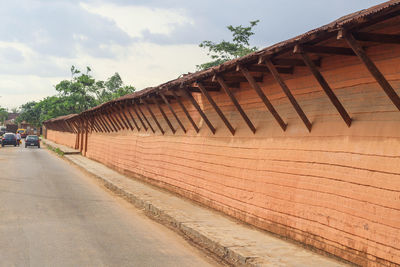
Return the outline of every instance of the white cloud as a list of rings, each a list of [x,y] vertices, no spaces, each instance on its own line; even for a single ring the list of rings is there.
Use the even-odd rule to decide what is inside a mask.
[[[146,87],[157,85],[176,78],[183,73],[191,71],[195,71],[195,65],[208,61],[209,59],[204,51],[196,45],[160,45],[152,43],[139,42],[128,47],[116,45],[111,45],[106,48],[111,51],[116,55],[116,59],[99,59],[86,54],[83,52],[78,54],[75,60],[79,61],[78,65],[82,70],[87,65],[92,66],[93,72],[96,79],[105,79],[117,72],[122,76],[124,82],[134,86],[138,89],[142,89]]]
[[[184,10],[180,9],[175,9],[155,8],[140,6],[120,6],[112,4],[104,4],[99,6],[95,5],[91,5],[84,3],[80,3],[80,6],[92,13],[97,14],[110,19],[115,22],[117,26],[132,37],[142,37],[142,31],[148,31],[153,34],[163,34],[168,35],[177,27],[188,23],[192,24],[194,23],[189,17],[185,16]]]
[[[50,77],[46,78],[34,75],[0,75],[0,106],[10,108],[18,107],[26,102],[35,100],[36,101],[50,95],[54,95],[55,91],[53,87],[57,82],[65,78],[59,77]]]

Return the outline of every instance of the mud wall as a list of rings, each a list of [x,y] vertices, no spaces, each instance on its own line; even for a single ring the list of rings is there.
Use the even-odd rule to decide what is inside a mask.
[[[261,86],[287,124],[287,130],[283,131],[248,84],[242,83],[240,89],[233,89],[235,95],[257,130],[255,134],[251,132],[224,92],[211,92],[212,96],[237,131],[233,137],[208,102],[199,94],[194,94],[208,117],[218,130],[214,136],[188,101],[184,103],[202,130],[196,133],[177,104],[171,102],[188,131],[185,135],[165,106],[163,107],[177,132],[173,134],[159,113],[155,112],[157,117],[166,133],[162,135],[149,114],[145,113],[157,132],[124,130],[117,133],[89,133],[86,156],[120,171],[170,190],[256,226],[364,266],[386,266],[400,264],[400,113],[356,57],[332,56],[322,59],[321,72],[353,119],[351,127],[347,126],[307,68],[295,68],[294,75],[283,76],[286,82],[313,125],[310,134],[281,90],[270,75],[265,75]],[[400,95],[400,48],[394,44],[368,48],[368,53]],[[70,146],[75,143],[75,136],[49,131],[49,139]]]
[[[48,139],[57,143],[60,144],[67,146],[71,148],[75,148],[76,136],[75,134],[67,132],[55,131],[56,130],[47,129],[47,139]]]

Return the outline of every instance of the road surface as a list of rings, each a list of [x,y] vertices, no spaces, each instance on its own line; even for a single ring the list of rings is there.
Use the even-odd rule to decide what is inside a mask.
[[[45,149],[27,148],[22,147],[0,147],[0,266],[215,266],[216,263],[191,246],[177,234],[151,220],[125,201],[114,196],[98,185],[95,179],[87,176],[77,169]]]

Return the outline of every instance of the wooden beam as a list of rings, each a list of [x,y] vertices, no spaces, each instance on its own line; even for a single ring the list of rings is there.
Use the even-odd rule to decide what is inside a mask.
[[[233,135],[235,134],[235,130],[234,129],[228,120],[220,109],[212,98],[208,92],[200,82],[197,82],[197,84],[199,88],[208,101],[217,113],[224,123],[225,125],[231,133]]]
[[[105,112],[106,116],[111,123],[114,128],[117,133],[119,129],[120,131],[120,127],[119,126],[110,115],[109,111],[105,110]]]
[[[201,92],[198,87],[192,86],[186,88],[191,92],[196,92],[200,93]],[[208,86],[207,89],[209,91],[220,91],[221,88],[218,86],[212,87]]]
[[[95,119],[95,116],[92,112],[91,114],[91,119],[95,128],[95,131],[97,132],[101,132],[105,131],[103,129],[98,123]]]
[[[237,109],[244,120],[253,133],[257,132],[256,131],[256,129],[253,124],[244,111],[238,102],[234,95],[225,82],[222,77],[218,76],[214,76],[217,78],[216,79],[221,86],[229,97],[236,108]]]
[[[191,94],[185,89],[181,87],[180,90],[184,96],[188,99],[199,113],[209,128],[212,133],[215,134],[216,131],[214,127],[207,117]]]
[[[116,113],[117,113],[113,107],[110,107],[110,115],[116,122],[120,127],[120,129],[124,130],[125,128],[123,124],[119,119]]]
[[[367,41],[374,42],[383,43],[400,44],[400,35],[384,34],[375,33],[359,32],[356,32],[352,33],[353,37],[355,37],[353,38],[359,41]]]
[[[209,91],[212,91],[212,88],[217,88],[219,89],[215,91],[220,91],[220,87],[221,88],[219,84],[213,81],[202,81],[203,86]],[[232,88],[239,88],[240,86],[240,82],[226,82],[229,87]]]
[[[115,130],[113,126],[110,122],[107,117],[104,113],[104,110],[102,110],[100,114],[101,116],[101,117],[105,123],[108,127],[111,132],[114,132]]]
[[[248,81],[251,87],[255,90],[257,94],[269,111],[273,116],[284,132],[286,130],[287,126],[287,125],[283,120],[274,107],[262,90],[260,87],[253,78],[252,76],[246,68],[239,66],[241,67],[239,67],[242,73]]]
[[[259,65],[252,65],[248,67],[248,71],[253,72],[269,73],[269,70],[266,65],[262,64],[257,64]],[[278,72],[284,74],[293,74],[294,71],[293,67],[277,67]]]
[[[158,97],[154,97],[152,98],[159,109],[164,119],[167,123],[169,127],[173,133],[174,135],[176,131],[177,130],[175,130],[167,116],[161,106],[157,98]]]
[[[109,123],[108,123],[104,117],[104,116],[101,112],[100,110],[98,113],[98,114],[100,121],[102,121],[105,127],[108,131],[109,132],[113,132],[113,130]]]
[[[109,130],[104,123],[104,122],[101,117],[101,116],[98,112],[94,113],[96,114],[96,118],[104,130],[104,132],[109,132]]]
[[[247,79],[242,76],[231,76],[223,75],[225,76],[221,76],[227,84],[232,82],[233,83],[240,83],[247,82]],[[256,76],[258,77],[253,77],[256,82],[262,82],[263,80],[263,76]]]
[[[128,129],[129,127],[129,126],[122,115],[121,116],[121,111],[117,104],[115,104],[114,108],[113,106],[114,113],[115,111],[116,116],[120,121],[121,123],[122,121],[121,125],[126,126],[122,128],[124,129]]]
[[[266,62],[267,65],[270,70],[271,73],[276,81],[280,86],[296,111],[299,116],[307,128],[310,133],[312,125],[311,122],[310,122],[302,109],[284,81],[283,80],[277,71],[275,66],[274,65],[271,60],[267,59]]]
[[[155,132],[155,130],[154,129],[145,115],[140,107],[139,103],[138,105],[137,103],[136,106],[146,122],[154,134]]]
[[[133,122],[134,123],[137,130],[139,131],[141,130],[136,121],[134,117],[130,111],[128,105],[127,101],[124,106]]]
[[[308,67],[313,75],[320,85],[330,100],[331,102],[335,107],[349,128],[351,125],[351,121],[352,121],[349,115],[327,82],[320,72],[309,57],[305,51],[303,51],[301,47],[297,46],[296,45],[296,50],[299,52],[303,59],[305,63]]]
[[[125,109],[126,106],[122,105],[123,104],[118,104],[120,110],[127,123],[132,131],[134,130],[134,127],[130,122],[129,118],[126,116]]]
[[[160,91],[159,94],[161,98],[162,98],[164,102],[168,107],[171,112],[180,126],[184,133],[186,133],[186,130],[184,126],[178,117],[168,100],[164,94]]]
[[[91,118],[92,124],[94,127],[96,132],[103,132],[103,129],[100,127],[95,119],[94,115],[92,114],[91,113]]]
[[[384,76],[366,53],[365,51],[359,44],[355,39],[351,32],[346,34],[344,34],[344,38],[348,44],[361,61],[365,66],[381,87],[396,107],[400,111],[400,97],[389,83]]]
[[[156,117],[152,111],[146,100],[144,98],[140,99],[142,100],[151,116],[155,122],[157,126],[163,135],[165,134],[165,132],[162,128]]]
[[[355,54],[352,49],[343,47],[339,47],[321,46],[302,45],[301,48],[303,52],[306,52],[320,54],[331,54],[340,55],[355,56]],[[296,50],[296,47],[301,47],[297,45],[294,50],[293,52],[296,54],[301,52]]]
[[[185,114],[189,121],[190,122],[197,133],[199,132],[199,128],[198,127],[187,110],[180,99],[181,98],[177,96],[174,90],[171,90],[171,92],[175,98]]]
[[[136,104],[133,100],[132,105],[133,103],[132,107],[135,113],[140,121],[142,125],[146,132],[148,129],[141,117],[138,112],[136,108]]]
[[[273,58],[271,60],[274,65],[283,66],[287,65],[290,66],[306,66],[303,60],[299,59],[285,58]],[[320,67],[321,62],[320,58],[319,60],[313,60],[314,64],[319,67]],[[278,73],[282,73],[279,71],[279,67],[276,67]],[[267,65],[266,67],[268,67]]]

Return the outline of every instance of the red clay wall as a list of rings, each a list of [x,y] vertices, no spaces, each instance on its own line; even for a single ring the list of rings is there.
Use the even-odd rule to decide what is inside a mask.
[[[257,128],[257,132],[253,134],[223,92],[215,92],[211,94],[237,131],[233,137],[205,99],[198,98],[211,121],[218,129],[214,136],[189,103],[185,103],[201,129],[197,135],[177,104],[172,105],[189,131],[185,135],[169,112],[164,108],[177,131],[174,136],[158,112],[157,116],[167,134],[128,130],[115,133],[93,133],[89,135],[87,156],[114,168],[166,188],[256,226],[333,254],[358,264],[372,266],[400,264],[400,113],[356,57],[330,56],[322,61],[322,73],[354,121],[349,129],[306,68],[295,68],[295,75],[284,76],[289,87],[313,124],[311,134],[305,127],[281,90],[268,74],[262,84],[264,91],[289,126],[284,133],[252,89],[245,83],[241,84],[241,89],[234,92],[238,100]],[[368,53],[400,95],[400,50],[398,46],[388,45],[369,48]],[[71,144],[75,141],[74,137],[50,137],[57,134],[49,131],[49,139]],[[154,123],[146,112],[154,127]]]
[[[47,139],[48,139],[59,144],[60,144],[73,148],[75,147],[76,135],[72,133],[66,132],[57,131],[53,130],[47,129]]]

